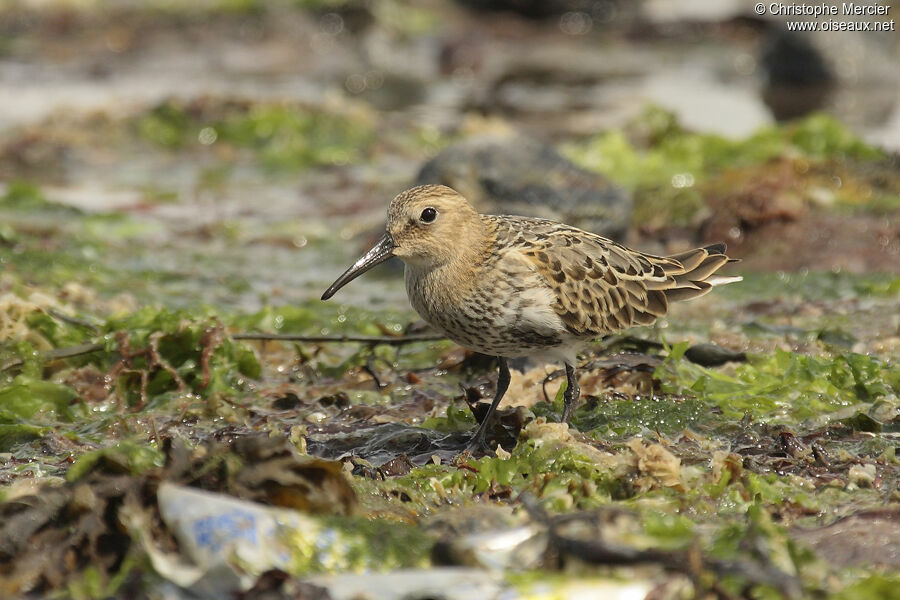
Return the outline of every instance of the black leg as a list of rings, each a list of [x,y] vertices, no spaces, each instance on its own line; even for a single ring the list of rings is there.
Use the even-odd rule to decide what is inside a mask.
[[[486,434],[498,406],[508,388],[510,381],[510,372],[508,366],[507,359],[503,357],[498,357],[499,363],[499,372],[496,393],[491,405],[486,415],[469,444],[469,449],[491,451],[485,440]]]
[[[575,373],[574,367],[566,362],[565,367],[567,378],[567,386],[564,395],[564,406],[562,418],[562,423],[569,423],[578,399],[580,395],[580,388]]]

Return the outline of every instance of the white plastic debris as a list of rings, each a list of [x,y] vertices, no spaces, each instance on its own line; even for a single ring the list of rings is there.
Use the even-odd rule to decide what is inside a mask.
[[[505,570],[531,567],[546,546],[546,535],[539,527],[528,525],[464,536],[457,550],[469,554],[478,567],[403,569],[380,573],[365,569],[350,573],[342,561],[343,555],[357,555],[361,539],[329,525],[327,520],[296,511],[259,504],[224,495],[162,482],[157,494],[160,513],[165,524],[178,540],[181,554],[167,554],[146,539],[142,541],[157,572],[194,598],[219,599],[250,588],[262,572],[275,568],[295,573],[307,571],[311,557],[319,567],[339,572],[307,576],[304,581],[326,588],[333,600],[405,600],[411,598],[439,597],[445,600],[515,600],[604,598],[608,600],[642,600],[654,586],[646,581],[620,581],[608,578],[563,580],[512,585],[502,580]],[[126,511],[126,523],[138,535],[149,530],[149,511]],[[184,554],[194,563],[186,563]]]
[[[294,551],[287,543],[291,532],[305,531],[314,539],[322,528],[321,522],[296,511],[267,506],[219,494],[207,492],[164,482],[160,485],[157,495],[160,513],[169,530],[173,532],[182,550],[196,565],[198,574],[223,570],[237,573],[242,589],[251,586],[259,573],[274,568],[288,570]],[[188,581],[178,581],[182,586]]]
[[[462,558],[464,562],[499,572],[509,570],[516,571],[525,570],[536,567],[547,549],[548,535],[544,527],[533,524],[512,528],[486,531],[462,536],[451,544],[456,555]]]

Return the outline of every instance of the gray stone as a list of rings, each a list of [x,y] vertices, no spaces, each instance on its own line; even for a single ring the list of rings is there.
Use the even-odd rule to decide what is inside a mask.
[[[479,212],[495,214],[514,214],[552,219],[619,240],[625,239],[631,216],[632,202],[629,194],[599,174],[579,168],[550,146],[531,138],[519,135],[490,134],[473,137],[451,145],[423,166],[416,179],[416,185],[431,183],[447,185],[464,195]]]

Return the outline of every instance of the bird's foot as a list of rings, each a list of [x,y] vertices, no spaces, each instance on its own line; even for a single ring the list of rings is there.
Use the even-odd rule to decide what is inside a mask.
[[[465,450],[471,453],[482,453],[490,455],[494,455],[494,451],[487,442],[484,435],[479,435],[483,432],[479,430],[466,445]]]

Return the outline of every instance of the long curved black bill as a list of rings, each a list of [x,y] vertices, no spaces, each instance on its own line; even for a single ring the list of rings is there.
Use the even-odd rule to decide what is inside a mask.
[[[377,265],[387,260],[393,256],[393,251],[396,247],[390,232],[386,232],[367,253],[358,260],[333,283],[323,294],[321,300],[327,300],[333,296],[338,290],[351,281]]]

